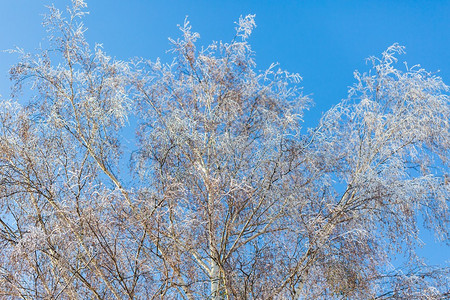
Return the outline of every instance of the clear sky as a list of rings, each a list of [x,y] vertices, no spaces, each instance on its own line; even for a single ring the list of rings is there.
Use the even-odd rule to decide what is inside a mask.
[[[165,51],[170,48],[168,37],[178,37],[177,24],[182,24],[187,15],[194,29],[201,34],[200,43],[206,45],[213,40],[230,40],[234,34],[234,23],[240,15],[255,14],[257,26],[250,41],[256,54],[257,69],[265,69],[272,62],[279,62],[283,69],[300,74],[303,78],[304,93],[311,95],[316,105],[306,116],[307,123],[314,124],[323,112],[346,97],[348,87],[353,84],[353,70],[368,70],[365,60],[368,56],[377,55],[395,42],[405,46],[407,54],[400,57],[400,62],[407,61],[409,65],[420,64],[429,71],[437,72],[450,85],[450,0],[425,0],[421,1],[407,0],[385,0],[381,1],[347,0],[320,1],[308,0],[106,0],[87,0],[90,15],[86,17],[85,23],[88,28],[87,36],[90,43],[102,43],[106,52],[110,55],[125,60],[135,56],[153,59],[166,56]],[[47,11],[44,6],[52,3],[61,8],[69,2],[65,0],[0,0],[0,49],[10,49],[18,46],[32,52],[47,35],[41,26],[42,14]],[[434,245],[432,236],[423,235],[423,240],[429,244],[424,250],[429,263],[439,263],[450,260],[449,248]],[[0,93],[4,98],[9,96],[8,68],[16,61],[13,55],[0,52]]]

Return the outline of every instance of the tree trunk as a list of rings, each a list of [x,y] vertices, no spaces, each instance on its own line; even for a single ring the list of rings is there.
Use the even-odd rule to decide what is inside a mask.
[[[213,300],[218,300],[220,299],[219,286],[219,279],[220,281],[219,274],[219,267],[215,260],[211,257],[211,269],[210,273],[211,289],[211,295],[210,299]],[[213,255],[213,253],[210,254]]]

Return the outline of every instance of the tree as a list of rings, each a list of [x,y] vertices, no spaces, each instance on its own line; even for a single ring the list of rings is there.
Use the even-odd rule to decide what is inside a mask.
[[[123,62],[107,56],[99,45],[91,49],[85,39],[82,21],[86,4],[78,0],[68,10],[68,17],[53,6],[44,23],[51,34],[48,49],[32,55],[19,50],[21,61],[11,69],[14,99],[1,101],[0,118],[0,203],[2,210],[0,221],[0,292],[3,297],[29,299],[357,299],[440,299],[450,296],[449,268],[425,266],[415,252],[420,240],[418,221],[422,217],[426,227],[448,242],[449,203],[450,106],[447,87],[440,78],[415,66],[402,71],[395,68],[396,55],[403,53],[403,47],[394,44],[379,57],[369,58],[372,68],[367,74],[355,73],[356,83],[347,98],[324,114],[316,128],[305,130],[301,117],[311,101],[299,89],[300,76],[280,70],[275,64],[263,72],[256,71],[248,39],[255,25],[253,16],[242,17],[237,24],[236,37],[229,43],[216,42],[205,48],[197,48],[198,33],[192,32],[187,20],[181,28],[182,38],[172,41],[175,59],[171,64],[142,60]],[[132,152],[123,141],[135,127],[138,137]],[[390,264],[397,253],[407,253],[404,266],[395,268]]]

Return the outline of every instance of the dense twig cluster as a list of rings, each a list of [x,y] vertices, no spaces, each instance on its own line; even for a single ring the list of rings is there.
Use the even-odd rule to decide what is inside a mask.
[[[142,60],[125,63],[108,57],[98,45],[92,51],[84,37],[85,29],[81,21],[86,4],[81,0],[76,0],[67,15],[52,7],[44,22],[51,36],[49,48],[33,56],[18,50],[23,59],[11,69],[15,98],[0,102],[0,295],[9,299],[389,299],[443,299],[449,296],[450,285],[448,268],[424,266],[414,251],[419,242],[417,220],[422,217],[426,226],[448,242],[449,203],[450,105],[447,86],[439,78],[415,66],[402,71],[395,68],[396,55],[404,51],[402,47],[393,44],[380,58],[370,58],[371,72],[354,75],[357,81],[348,98],[326,112],[315,129],[302,130],[302,116],[311,100],[301,94],[298,75],[281,71],[275,64],[264,72],[256,71],[248,39],[255,25],[253,16],[242,17],[237,24],[235,38],[229,43],[216,42],[205,48],[197,48],[198,33],[192,32],[187,20],[181,28],[182,38],[172,41],[175,58],[171,64]],[[400,252],[409,253],[404,268],[394,268],[391,264],[393,255]],[[122,141],[133,129],[137,134],[133,155]],[[124,167],[126,159],[132,161],[131,170]]]

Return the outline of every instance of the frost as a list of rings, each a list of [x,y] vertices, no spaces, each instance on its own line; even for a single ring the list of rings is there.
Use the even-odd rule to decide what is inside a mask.
[[[449,270],[443,266],[427,267],[415,251],[421,245],[419,220],[441,240],[449,239],[449,206],[450,108],[448,88],[440,78],[418,66],[398,68],[397,61],[405,49],[395,43],[378,57],[368,58],[370,71],[354,73],[355,82],[347,98],[325,113],[316,128],[304,129],[303,116],[312,101],[302,93],[300,74],[285,72],[277,63],[259,72],[248,40],[255,26],[254,15],[239,18],[234,39],[228,42],[216,41],[204,47],[186,18],[178,39],[171,39],[173,59],[170,63],[141,59],[125,62],[108,55],[100,44],[90,47],[84,36],[85,30],[82,20],[86,6],[85,1],[73,1],[66,13],[52,7],[45,20],[50,46],[33,55],[17,49],[22,60],[9,71],[14,85],[13,100],[0,100],[0,290],[5,297],[31,299],[311,299],[372,299],[381,298],[430,299],[444,297],[449,290]],[[392,258],[404,253],[406,265],[393,267]]]
[[[15,255],[21,256],[24,255],[29,255],[35,251],[41,250],[46,247],[46,236],[44,232],[41,228],[37,227],[30,227],[19,241],[15,248]]]

